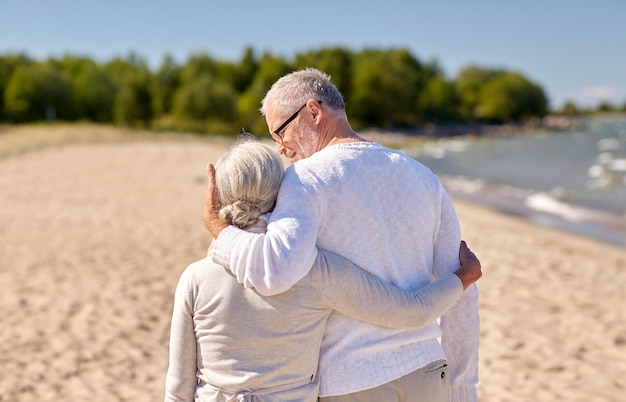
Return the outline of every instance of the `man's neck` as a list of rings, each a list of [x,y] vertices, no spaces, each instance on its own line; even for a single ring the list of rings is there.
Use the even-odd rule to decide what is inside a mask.
[[[331,119],[326,121],[324,125],[320,127],[319,132],[324,134],[319,137],[318,151],[328,146],[337,144],[355,142],[366,141],[358,135],[350,126],[347,121],[339,119]]]
[[[326,146],[337,144],[355,142],[366,141],[358,135],[348,124],[340,124],[334,129],[328,131],[332,134],[332,138],[327,142]]]
[[[338,144],[356,142],[358,142],[367,141],[362,138],[356,134],[352,135],[354,136],[344,137],[334,137],[328,142],[327,146]]]

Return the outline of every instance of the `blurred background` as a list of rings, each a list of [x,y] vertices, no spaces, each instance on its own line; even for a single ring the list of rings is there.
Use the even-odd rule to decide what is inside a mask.
[[[220,156],[244,129],[270,142],[265,121],[258,111],[262,97],[277,78],[295,69],[314,66],[329,74],[344,96],[351,125],[364,136],[403,151],[432,168],[455,199],[464,235],[486,269],[481,283],[481,349],[479,393],[482,401],[622,401],[626,368],[626,310],[622,309],[626,276],[626,8],[624,0],[501,2],[389,0],[382,3],[321,0],[312,3],[271,0],[262,2],[188,1],[32,1],[0,0],[0,402],[78,400],[105,401],[160,401],[167,367],[170,312],[176,282],[185,265],[205,255],[210,237],[198,218],[206,181],[205,166]]]
[[[395,0],[379,5],[373,3],[355,4],[322,0],[313,7],[281,1],[239,3],[142,1],[77,2],[62,0],[55,3],[0,1],[0,122],[7,124],[88,122],[161,132],[189,132],[205,135],[236,135],[243,129],[262,136],[268,132],[258,108],[267,89],[280,76],[295,69],[315,67],[327,72],[344,95],[351,124],[359,132],[396,133],[430,139],[429,145],[411,143],[412,155],[428,164],[458,196],[472,196],[480,189],[480,201],[530,216],[540,223],[555,225],[626,246],[622,231],[626,212],[626,152],[625,148],[626,72],[626,4],[618,0],[606,0],[593,5],[585,1],[504,3],[496,1],[439,3]],[[491,140],[491,137],[527,134],[513,140]],[[554,133],[547,139],[536,134]]]
[[[263,132],[263,123],[257,112],[259,101],[270,84],[285,72],[312,65],[329,73],[346,98],[349,116],[357,127],[418,130],[429,124],[522,122],[552,114],[571,115],[601,111],[626,111],[626,56],[624,50],[626,5],[618,0],[607,0],[592,5],[585,1],[551,2],[530,1],[519,4],[485,1],[474,4],[458,1],[433,4],[423,1],[392,0],[383,4],[318,1],[313,9],[303,4],[282,1],[227,3],[208,1],[110,1],[105,3],[64,1],[5,1],[0,2],[0,118],[5,122],[88,120],[120,124],[139,124],[153,128],[191,129],[204,132],[233,132],[243,127]]]

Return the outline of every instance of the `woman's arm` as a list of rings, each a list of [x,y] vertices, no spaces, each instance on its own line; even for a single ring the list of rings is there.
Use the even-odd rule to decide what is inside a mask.
[[[189,266],[183,273],[177,285],[171,324],[169,364],[166,378],[165,397],[165,402],[171,402],[194,401],[197,382],[196,372],[197,368],[197,362],[196,353],[197,349],[193,319],[193,295],[191,289],[192,270]]]
[[[465,263],[455,273],[434,282],[414,292],[402,290],[359,268],[344,258],[329,252],[320,250],[312,271],[319,281],[320,293],[330,306],[345,315],[377,325],[398,329],[419,328],[432,323],[452,306],[461,296],[465,288],[480,278],[481,274],[480,262],[462,242],[460,255]]]

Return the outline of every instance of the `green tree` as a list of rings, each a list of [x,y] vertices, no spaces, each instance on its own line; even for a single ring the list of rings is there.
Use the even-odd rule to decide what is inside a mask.
[[[242,77],[242,70],[239,64],[227,61],[216,60],[207,53],[198,53],[191,56],[188,60],[186,64],[181,67],[181,84],[185,85],[192,82],[200,77],[209,76],[226,83],[238,91],[240,87],[244,87],[244,80]]]
[[[115,96],[115,86],[113,81],[109,75],[99,66],[94,63],[90,63],[76,73],[74,77],[73,94],[72,98],[74,104],[73,108],[78,118],[84,119],[88,119],[95,122],[112,122],[113,118],[113,103]]]
[[[10,80],[14,72],[18,67],[32,64],[33,62],[29,57],[24,54],[8,54],[0,57],[0,121],[9,118],[5,106],[5,94]]]
[[[179,127],[195,131],[228,134],[234,130],[233,125],[236,115],[236,91],[229,83],[218,80],[205,74],[193,83],[183,84],[177,91],[174,97],[173,106],[174,116]]]
[[[265,120],[259,110],[262,98],[263,96],[250,90],[240,95],[237,100],[237,109],[239,128],[257,135],[261,136],[268,131]]]
[[[265,52],[258,61],[256,73],[249,87],[240,97],[237,102],[238,118],[238,127],[246,130],[258,135],[263,135],[260,133],[268,133],[267,125],[264,118],[259,111],[262,99],[271,86],[278,78],[292,70],[292,66],[282,58],[266,53]]]
[[[181,83],[174,96],[173,107],[174,120],[177,127],[200,132],[219,133],[225,134],[234,133],[238,124],[237,115],[237,107],[238,95],[237,86],[241,85],[241,70],[238,64],[216,60],[206,53],[198,53],[190,57],[187,62],[181,69]]]
[[[460,113],[467,120],[482,120],[502,123],[510,121],[518,121],[533,117],[544,117],[548,111],[548,103],[547,98],[542,88],[519,73],[496,69],[489,69],[476,66],[469,66],[459,72],[454,82],[460,101]]]
[[[75,99],[76,91],[76,79],[83,71],[96,65],[94,61],[89,58],[67,54],[60,58],[50,58],[45,62],[58,71],[62,72],[69,79],[71,86],[71,97],[68,103],[68,110],[65,116],[66,119],[73,120],[84,118],[82,107],[83,105]]]
[[[520,74],[511,72],[505,72],[497,75],[488,81],[482,88],[480,94],[478,117],[490,121],[502,123],[512,121],[520,121],[534,116],[541,117],[547,115],[547,99],[540,87],[532,83]]]
[[[457,110],[458,104],[458,98],[454,84],[445,79],[443,75],[437,74],[429,79],[426,83],[426,85],[419,98],[419,110],[425,121],[438,124],[443,124],[455,122],[459,122],[461,119]]]
[[[282,76],[292,71],[292,65],[282,58],[265,52],[260,58],[258,62],[258,68],[251,85],[251,88],[259,93],[265,94],[276,80]]]
[[[252,47],[246,47],[246,48],[239,64],[238,69],[239,72],[237,81],[235,83],[235,88],[240,94],[246,91],[251,85],[258,69],[258,62],[256,58],[255,53]]]
[[[71,93],[72,89],[70,80],[64,73],[50,63],[25,64],[17,68],[11,76],[4,95],[5,108],[9,119],[18,122],[61,119],[67,119],[69,114],[69,106],[71,102]]]
[[[267,53],[257,58],[252,47],[246,47],[239,62],[217,60],[206,53],[193,54],[183,65],[177,65],[171,57],[166,55],[159,69],[153,74],[142,58],[135,53],[100,64],[86,57],[69,55],[36,63],[23,55],[0,55],[0,119],[12,121],[29,121],[47,118],[88,119],[99,122],[113,121],[120,124],[189,129],[214,132],[237,132],[242,128],[261,133],[267,132],[265,121],[259,110],[263,96],[278,77],[297,69],[315,67],[329,74],[346,101],[346,110],[355,129],[374,127],[389,129],[409,128],[429,122],[444,124],[461,120],[502,122],[544,116],[547,112],[547,100],[543,89],[519,73],[470,65],[458,73],[453,81],[448,81],[436,62],[423,64],[405,48],[365,49],[356,53],[341,47],[322,48],[297,54],[291,63],[283,58]],[[613,110],[618,108],[607,104],[600,110]]]
[[[152,82],[151,93],[153,116],[157,118],[171,114],[172,110],[172,103],[174,95],[181,82],[181,68],[175,62],[171,55],[166,55],[158,71],[154,74],[154,78]]]
[[[347,105],[347,111],[351,117],[356,129],[371,126],[389,129],[415,126],[419,123],[416,104],[423,87],[421,63],[405,49],[394,49],[387,51],[374,50],[368,49],[355,55],[353,72],[351,104]]]
[[[133,53],[132,53],[125,59],[116,58],[105,65],[105,70],[112,78],[116,91],[113,103],[113,117],[115,122],[119,124],[147,126],[152,118],[151,92],[152,82],[152,75],[144,59]]]
[[[454,81],[455,87],[460,99],[460,105],[459,110],[463,118],[467,120],[477,120],[479,113],[478,109],[481,99],[481,92],[484,85],[497,75],[501,74],[501,70],[488,69],[474,65],[471,65],[461,70],[457,75]]]

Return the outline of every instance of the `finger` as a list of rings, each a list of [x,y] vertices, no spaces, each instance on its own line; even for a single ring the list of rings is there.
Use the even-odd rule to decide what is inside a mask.
[[[209,179],[210,183],[216,184],[215,183],[215,167],[213,164],[209,163],[207,165],[207,171],[210,181]]]
[[[465,241],[461,241],[460,247],[459,250],[459,259],[461,264],[465,263],[464,262],[468,257],[470,251]]]
[[[210,208],[214,209],[219,207],[219,199],[217,191],[216,181],[215,174],[215,168],[213,164],[208,164],[207,167],[208,182],[206,198],[205,202],[207,203]]]

